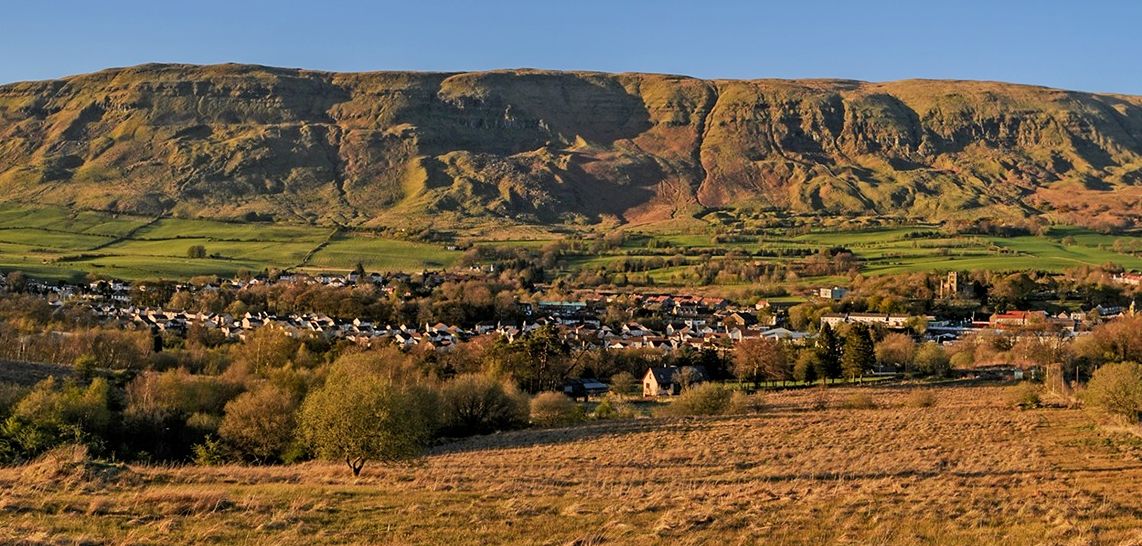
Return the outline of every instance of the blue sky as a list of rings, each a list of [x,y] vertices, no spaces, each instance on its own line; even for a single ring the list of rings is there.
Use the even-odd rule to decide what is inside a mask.
[[[878,81],[912,78],[988,79],[1047,85],[1072,89],[1142,94],[1142,1],[890,1],[882,0],[753,2],[737,1],[542,1],[328,1],[200,0],[192,2],[142,1],[11,0],[0,14],[0,82],[49,78],[147,62],[236,62],[330,70],[418,70],[451,71],[522,67],[675,73],[709,78],[836,77]]]

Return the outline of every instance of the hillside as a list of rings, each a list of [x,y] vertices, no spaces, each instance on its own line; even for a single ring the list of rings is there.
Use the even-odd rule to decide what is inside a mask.
[[[1142,483],[1142,443],[1130,435],[1101,430],[1083,410],[1055,408],[1021,411],[1011,408],[1003,386],[956,386],[930,389],[937,401],[931,408],[910,406],[907,387],[829,389],[828,409],[819,409],[815,391],[772,393],[762,414],[709,418],[602,421],[565,429],[538,429],[491,435],[440,446],[415,465],[368,465],[357,479],[341,464],[315,462],[289,466],[119,466],[48,457],[29,466],[0,468],[0,541],[7,543],[66,544],[490,544],[567,545],[734,544],[1129,545],[1142,540],[1137,492]],[[844,400],[863,392],[880,404],[876,409],[844,409]]]
[[[1137,222],[1142,205],[1142,98],[1077,92],[992,82],[910,81],[883,83],[831,80],[710,81],[669,75],[550,72],[527,70],[468,73],[331,73],[250,66],[145,65],[62,79],[0,86],[0,192],[5,200],[140,213],[221,218],[270,217],[280,221],[390,225],[421,222],[445,225],[504,218],[523,223],[646,223],[719,207],[904,215],[933,221],[959,216],[1049,214],[1062,221]]]

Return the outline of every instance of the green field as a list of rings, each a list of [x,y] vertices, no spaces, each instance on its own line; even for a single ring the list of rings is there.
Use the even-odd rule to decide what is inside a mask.
[[[192,219],[131,217],[95,212],[70,213],[60,208],[37,208],[2,205],[0,209],[0,271],[18,270],[40,278],[78,280],[91,273],[101,276],[128,279],[183,279],[198,275],[230,276],[242,271],[295,268],[310,271],[348,271],[359,262],[374,271],[410,271],[446,267],[461,253],[445,250],[442,245],[379,238],[367,233],[340,233],[327,243],[334,229],[317,226],[226,222]],[[207,258],[187,258],[188,248],[201,244],[207,251]]]
[[[861,260],[861,272],[871,275],[893,274],[926,271],[969,270],[1027,270],[1060,271],[1082,265],[1100,265],[1111,262],[1129,269],[1142,269],[1142,256],[1113,250],[1115,242],[1121,240],[1142,248],[1142,235],[1107,235],[1071,227],[1053,227],[1046,236],[997,237],[993,236],[945,236],[933,238],[909,238],[908,234],[936,230],[934,225],[913,225],[848,231],[816,231],[797,235],[767,234],[730,242],[715,243],[713,236],[697,234],[634,233],[622,249],[626,257],[650,256],[667,248],[681,252],[738,251],[749,254],[795,249],[812,252],[838,246],[848,248]],[[565,261],[570,267],[601,267],[614,262],[618,257],[600,256],[596,257],[576,257]],[[649,272],[656,283],[668,282],[672,276],[685,273],[689,266],[659,268]],[[759,256],[757,260],[768,263],[787,262],[798,258],[779,256]],[[639,247],[645,247],[651,237],[657,244],[655,251],[638,252]],[[1068,244],[1062,242],[1067,236],[1074,240]],[[724,259],[714,255],[711,260]]]
[[[450,267],[462,252],[446,250],[443,243],[428,243],[379,237],[376,233],[307,225],[227,222],[201,219],[153,218],[10,204],[0,206],[0,270],[17,270],[48,279],[81,279],[88,273],[125,279],[182,278],[211,274],[229,276],[245,270],[296,269],[309,272],[350,270],[360,263],[369,271],[414,271]],[[950,270],[1035,270],[1058,271],[1081,265],[1099,265],[1112,262],[1129,269],[1142,269],[1142,256],[1114,250],[1116,242],[1142,249],[1142,235],[1106,235],[1070,227],[1053,227],[1047,236],[992,237],[988,236],[939,236],[931,238],[910,238],[914,233],[935,231],[932,225],[906,225],[845,231],[829,230],[789,233],[777,229],[720,243],[711,233],[630,232],[623,245],[596,255],[569,255],[558,263],[563,271],[614,269],[621,260],[686,254],[687,265],[666,266],[646,272],[657,285],[681,282],[706,259],[721,260],[728,253],[763,263],[788,263],[802,258],[778,253],[796,250],[807,254],[838,246],[852,250],[860,261],[862,272],[871,275]],[[475,240],[473,244],[538,249],[555,239],[532,234],[536,239]],[[194,259],[186,257],[189,247],[203,245],[208,257]]]

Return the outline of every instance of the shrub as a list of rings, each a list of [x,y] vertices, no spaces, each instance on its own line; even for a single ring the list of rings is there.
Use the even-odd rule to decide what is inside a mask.
[[[574,423],[582,418],[582,411],[576,403],[565,395],[559,392],[550,391],[537,394],[530,402],[530,418],[532,423],[543,426],[556,426]]]
[[[634,418],[638,415],[635,409],[619,395],[611,394],[604,398],[595,408],[592,412],[590,416],[595,419],[627,419]]]
[[[911,392],[907,400],[907,405],[912,407],[925,408],[934,406],[936,402],[935,394],[931,390],[923,389],[918,389]]]
[[[878,405],[874,399],[868,394],[855,394],[846,398],[840,402],[839,407],[846,409],[874,409],[878,407]]]
[[[194,445],[192,449],[195,463],[201,466],[216,466],[225,464],[232,459],[232,454],[225,444],[220,439],[208,437],[202,443]]]
[[[459,376],[445,383],[441,390],[441,421],[443,434],[456,437],[490,433],[501,430],[508,430],[526,426],[529,415],[529,409],[527,397],[516,389],[514,385],[503,384],[485,376],[471,374]]]
[[[1112,414],[1122,416],[1133,421],[1142,420],[1142,365],[1134,363],[1119,363],[1105,365],[1096,370],[1091,379],[1085,393],[1086,399],[1092,404]]]
[[[265,385],[242,394],[226,404],[224,417],[218,427],[218,434],[241,458],[261,463],[280,461],[283,454],[293,441],[296,425],[297,401],[291,393],[273,385]]]
[[[67,383],[61,386],[51,377],[39,383],[13,409],[11,418],[5,422],[3,433],[15,451],[22,452],[22,456],[30,456],[67,442],[82,442],[93,446],[108,434],[114,416],[110,406],[110,386],[104,379],[97,379],[85,387],[72,383]]]
[[[1039,407],[1041,404],[1040,387],[1031,383],[1024,383],[1013,388],[1009,395],[1009,400],[1012,406],[1022,409],[1031,409]]]
[[[765,406],[763,396],[759,393],[749,394],[742,391],[734,391],[731,395],[726,413],[731,414],[748,414],[759,413],[763,411]]]
[[[724,414],[729,409],[732,391],[723,385],[716,383],[701,383],[685,391],[672,402],[664,411],[667,415],[682,416],[695,416],[718,415]]]

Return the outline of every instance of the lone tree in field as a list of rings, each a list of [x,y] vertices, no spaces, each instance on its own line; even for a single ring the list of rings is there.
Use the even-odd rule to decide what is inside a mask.
[[[841,361],[843,372],[850,380],[863,376],[866,371],[872,369],[876,361],[874,344],[868,327],[862,324],[853,324],[846,336],[843,354]]]
[[[197,259],[205,258],[207,255],[206,248],[202,245],[193,245],[188,248],[187,253],[187,257]]]
[[[413,458],[420,454],[436,427],[437,406],[434,393],[425,387],[405,382],[381,370],[382,363],[351,360],[334,364],[326,383],[306,397],[301,412],[301,429],[303,436],[315,450],[318,456],[330,460],[343,460],[357,477],[368,460],[390,462]]]

